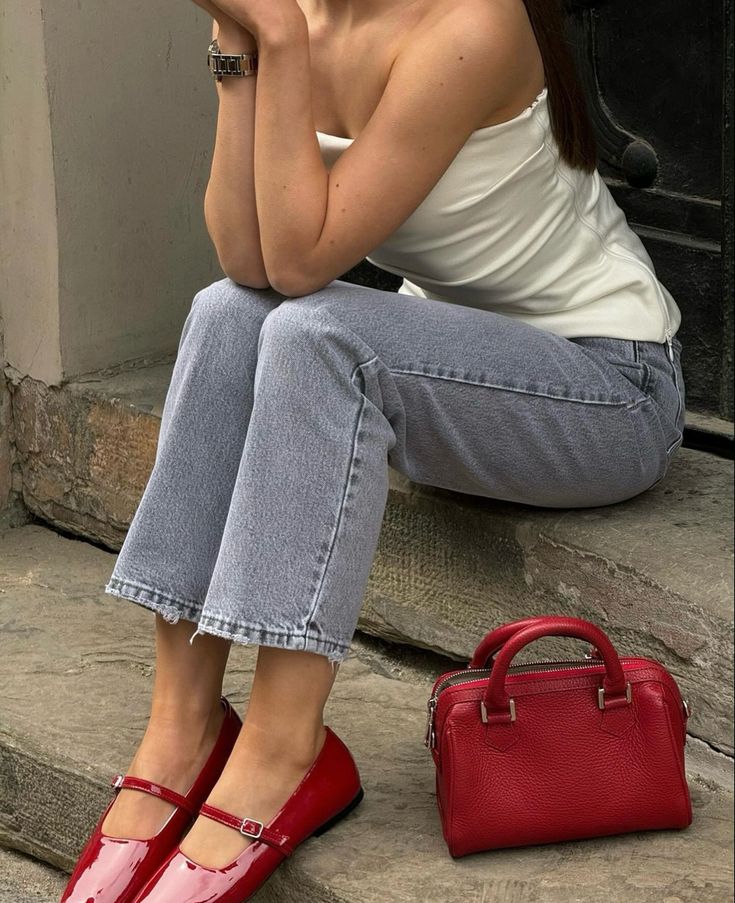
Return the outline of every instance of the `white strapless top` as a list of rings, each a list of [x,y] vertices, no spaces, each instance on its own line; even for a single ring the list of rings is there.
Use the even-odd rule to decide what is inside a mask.
[[[593,335],[662,342],[676,333],[682,317],[673,296],[657,278],[651,258],[596,169],[592,174],[570,167],[562,160],[550,124],[546,86],[531,105],[513,119],[474,131],[421,204],[367,259],[377,267],[404,277],[398,292],[494,311],[566,337]],[[329,168],[354,139],[316,132],[325,165]]]

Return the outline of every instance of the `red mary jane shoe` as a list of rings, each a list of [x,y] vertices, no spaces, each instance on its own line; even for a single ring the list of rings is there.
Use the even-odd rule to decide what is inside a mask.
[[[320,752],[304,777],[277,814],[266,824],[251,818],[236,816],[205,803],[200,809],[200,813],[237,830],[253,840],[232,862],[220,869],[205,867],[188,858],[179,848],[173,851],[135,899],[135,903],[246,903],[284,859],[302,842],[311,836],[322,834],[358,805],[364,794],[356,765],[346,745],[330,728],[326,726],[326,738]]]
[[[138,777],[117,775],[113,780],[114,795],[101,815],[76,864],[59,903],[129,903],[178,843],[217,781],[228,759],[241,727],[241,720],[226,698],[220,697],[225,713],[217,740],[205,764],[187,793],[183,795],[163,786]],[[177,806],[157,834],[147,839],[129,839],[110,836],[102,833],[101,827],[118,791],[123,788],[132,788],[153,794]]]

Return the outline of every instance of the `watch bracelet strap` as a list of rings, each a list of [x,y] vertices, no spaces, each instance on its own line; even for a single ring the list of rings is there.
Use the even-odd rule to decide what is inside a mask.
[[[250,52],[234,54],[222,53],[215,37],[208,47],[207,60],[208,66],[213,77],[220,81],[225,77],[241,77],[257,74],[258,64],[258,52]]]

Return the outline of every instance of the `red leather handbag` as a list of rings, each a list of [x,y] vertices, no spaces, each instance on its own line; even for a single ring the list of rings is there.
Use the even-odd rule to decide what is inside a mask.
[[[692,823],[692,810],[685,770],[686,721],[690,712],[673,677],[659,662],[643,657],[619,657],[607,635],[592,622],[569,617],[541,616],[508,623],[488,633],[478,645],[467,667],[442,674],[435,682],[429,701],[426,740],[436,767],[436,796],[444,837],[453,858],[492,849],[562,841],[651,829],[685,828]],[[584,660],[540,660],[513,666],[512,660],[526,645],[546,635],[579,638],[594,645]]]

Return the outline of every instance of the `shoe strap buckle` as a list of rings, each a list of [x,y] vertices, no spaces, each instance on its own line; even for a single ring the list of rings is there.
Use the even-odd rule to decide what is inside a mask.
[[[117,790],[122,786],[124,779],[124,774],[118,774],[113,777],[111,784],[113,790]]]
[[[256,839],[261,836],[264,826],[263,822],[249,818],[243,818],[238,831],[243,835]]]

